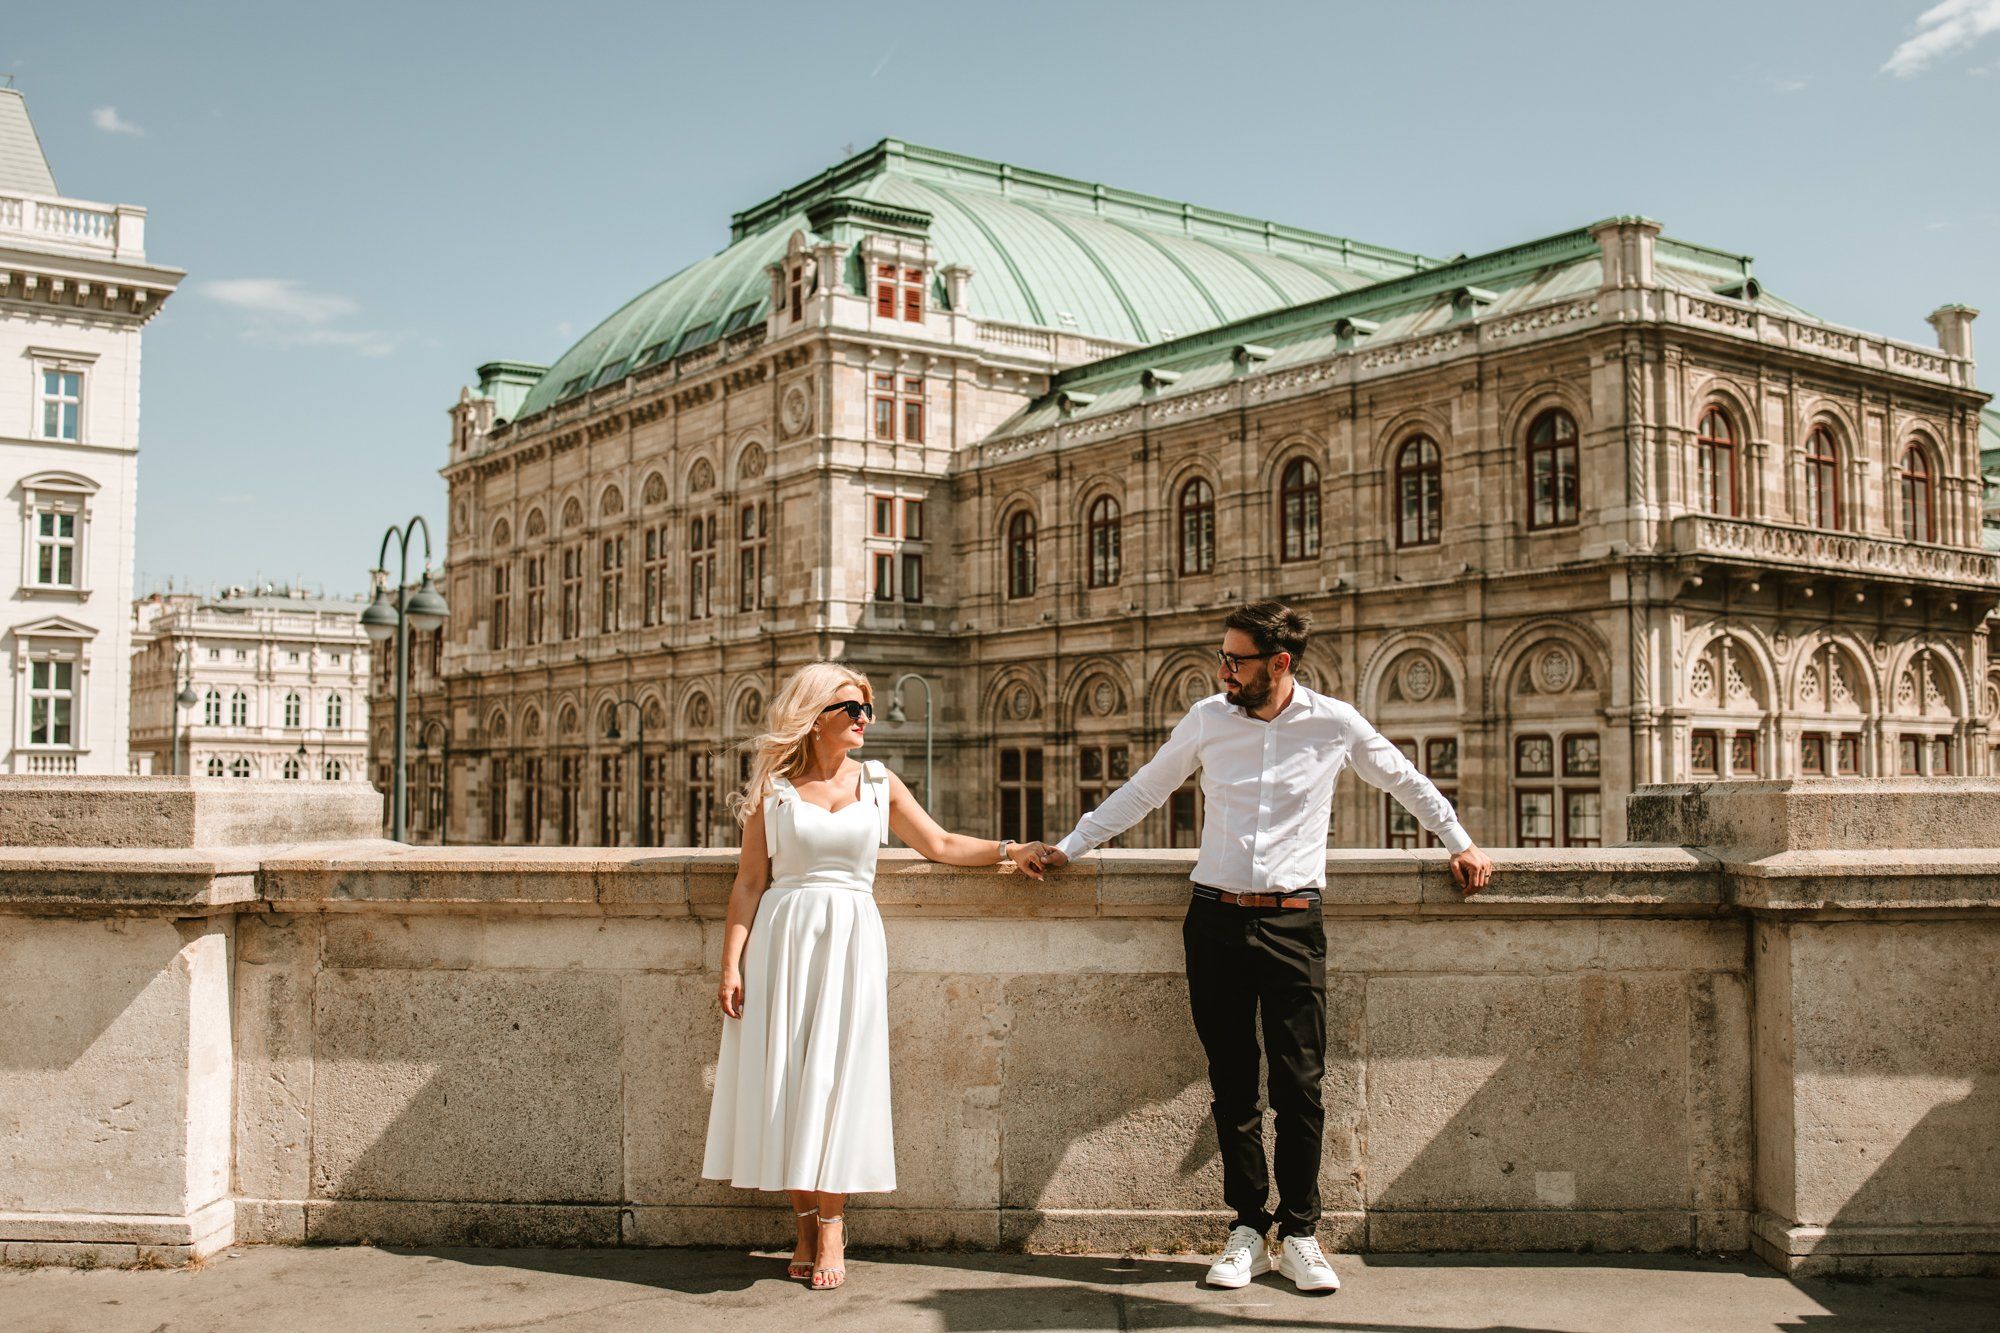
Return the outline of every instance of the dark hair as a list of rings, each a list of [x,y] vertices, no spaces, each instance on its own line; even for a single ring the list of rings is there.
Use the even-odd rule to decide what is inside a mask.
[[[1287,652],[1294,666],[1304,657],[1311,627],[1310,616],[1276,600],[1264,600],[1239,608],[1224,620],[1224,628],[1242,631],[1253,639],[1260,653]]]

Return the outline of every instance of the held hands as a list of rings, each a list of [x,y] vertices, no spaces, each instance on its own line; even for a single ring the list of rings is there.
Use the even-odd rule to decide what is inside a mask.
[[[1068,863],[1068,858],[1056,848],[1045,842],[1011,843],[1011,858],[1022,871],[1038,881],[1043,879],[1047,870],[1060,868]]]
[[[741,974],[735,969],[725,968],[722,974],[718,991],[718,998],[721,1009],[727,1017],[741,1019],[743,1010],[744,990]]]
[[[1449,863],[1451,874],[1462,895],[1467,897],[1489,886],[1493,870],[1493,864],[1490,858],[1477,847],[1473,846],[1451,856]]]

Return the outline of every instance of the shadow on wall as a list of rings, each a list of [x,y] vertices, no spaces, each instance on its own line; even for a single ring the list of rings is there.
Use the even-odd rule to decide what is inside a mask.
[[[1369,1249],[1380,1252],[1460,1249],[1608,1251],[1739,1250],[1744,1248],[1749,1169],[1748,1019],[1742,981],[1726,973],[1629,972],[1608,974],[1379,977],[1369,979],[1366,1011]],[[1733,1212],[1733,1225],[1698,1226],[1700,1212]]]

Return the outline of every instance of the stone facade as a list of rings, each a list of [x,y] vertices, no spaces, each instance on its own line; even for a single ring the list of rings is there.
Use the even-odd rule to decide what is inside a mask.
[[[213,598],[182,594],[152,595],[133,604],[134,640],[131,679],[132,750],[135,766],[151,773],[323,781],[366,780],[370,643],[359,623],[362,602],[309,596],[299,590],[267,589],[254,593],[238,588]],[[176,702],[184,685],[197,699],[190,707]]]
[[[0,87],[0,367],[0,561],[0,702],[5,734],[0,773],[124,774],[127,767],[127,688],[139,423],[141,331],[183,275],[145,260],[145,209],[71,199],[58,193],[19,92]]]
[[[951,826],[1019,837],[1059,834],[1157,747],[1189,701],[1211,691],[1220,616],[1239,601],[1277,595],[1312,612],[1318,629],[1303,676],[1373,716],[1456,801],[1473,837],[1489,845],[1598,845],[1622,839],[1624,796],[1638,784],[1706,777],[1985,773],[2000,686],[1988,677],[1986,617],[2000,598],[2000,559],[1982,549],[1979,409],[1967,309],[1938,310],[1939,348],[1915,347],[1821,323],[1763,291],[1743,258],[1661,236],[1657,224],[1629,218],[1449,264],[1422,260],[1339,294],[1139,345],[981,318],[982,280],[923,219],[842,213],[806,185],[810,219],[771,264],[763,318],[681,355],[670,345],[642,369],[591,342],[548,374],[525,398],[496,374],[457,406],[449,465],[451,623],[421,708],[449,725],[451,840],[719,845],[735,840],[721,807],[768,693],[802,660],[839,655],[886,687],[915,670],[934,691],[936,793],[925,791],[922,689],[906,690],[907,725],[876,724],[870,743]],[[1416,846],[1422,834],[1380,792],[1349,782],[1336,802],[1336,843]],[[1192,786],[1126,837],[1133,845],[1192,846],[1201,814]],[[607,711],[625,698],[647,719],[643,774],[628,708],[614,745]],[[881,290],[883,274],[920,280],[921,318]]]

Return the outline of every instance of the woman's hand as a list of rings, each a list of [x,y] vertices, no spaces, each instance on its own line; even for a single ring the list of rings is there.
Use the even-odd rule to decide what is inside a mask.
[[[744,991],[741,975],[736,969],[724,968],[718,989],[718,1000],[723,1013],[728,1017],[740,1019],[742,1014]]]

